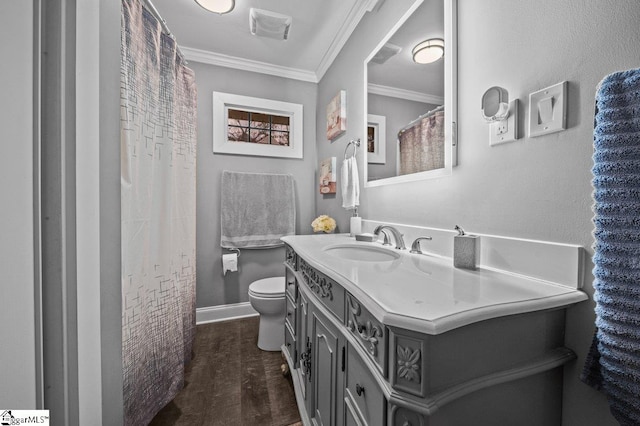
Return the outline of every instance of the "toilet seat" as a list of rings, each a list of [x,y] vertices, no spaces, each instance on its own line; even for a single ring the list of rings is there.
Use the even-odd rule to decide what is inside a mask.
[[[252,283],[249,287],[249,294],[261,298],[282,298],[285,294],[285,277],[272,277],[270,278],[261,279]]]

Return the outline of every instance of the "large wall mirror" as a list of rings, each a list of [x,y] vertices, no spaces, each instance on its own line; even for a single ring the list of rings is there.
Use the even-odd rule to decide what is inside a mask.
[[[424,179],[448,175],[455,164],[457,147],[456,133],[456,0],[417,0],[407,12],[365,60],[365,125],[367,138],[365,187],[369,187]]]

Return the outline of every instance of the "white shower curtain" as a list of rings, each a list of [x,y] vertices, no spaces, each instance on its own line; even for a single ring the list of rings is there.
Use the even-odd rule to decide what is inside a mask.
[[[190,359],[195,327],[195,261],[196,91],[194,74],[185,64],[173,39],[163,33],[158,21],[136,0],[122,0],[121,125],[122,317],[124,425],[147,425],[164,405],[171,401],[184,385],[184,368]]]
[[[399,143],[399,174],[401,175],[443,168],[445,164],[444,133],[444,111],[440,110],[421,119],[412,126],[400,132],[398,137]]]

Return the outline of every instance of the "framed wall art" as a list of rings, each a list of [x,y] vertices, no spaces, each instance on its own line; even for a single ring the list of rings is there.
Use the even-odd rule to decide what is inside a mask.
[[[333,140],[342,134],[346,131],[346,90],[340,90],[336,96],[329,102],[326,113],[327,117],[327,140]]]
[[[385,116],[369,114],[367,117],[367,163],[386,164],[386,120]]]
[[[330,157],[325,159],[320,162],[319,173],[320,193],[325,194],[336,194],[336,157]]]
[[[213,92],[213,152],[217,154],[228,154],[288,158],[303,158],[303,106],[299,104],[218,92]]]

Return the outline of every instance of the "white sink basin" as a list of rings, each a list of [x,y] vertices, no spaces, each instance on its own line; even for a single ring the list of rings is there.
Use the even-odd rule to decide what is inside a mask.
[[[395,260],[399,258],[400,254],[388,249],[381,247],[369,245],[347,244],[342,244],[324,247],[326,253],[339,258],[357,261],[378,262]]]

